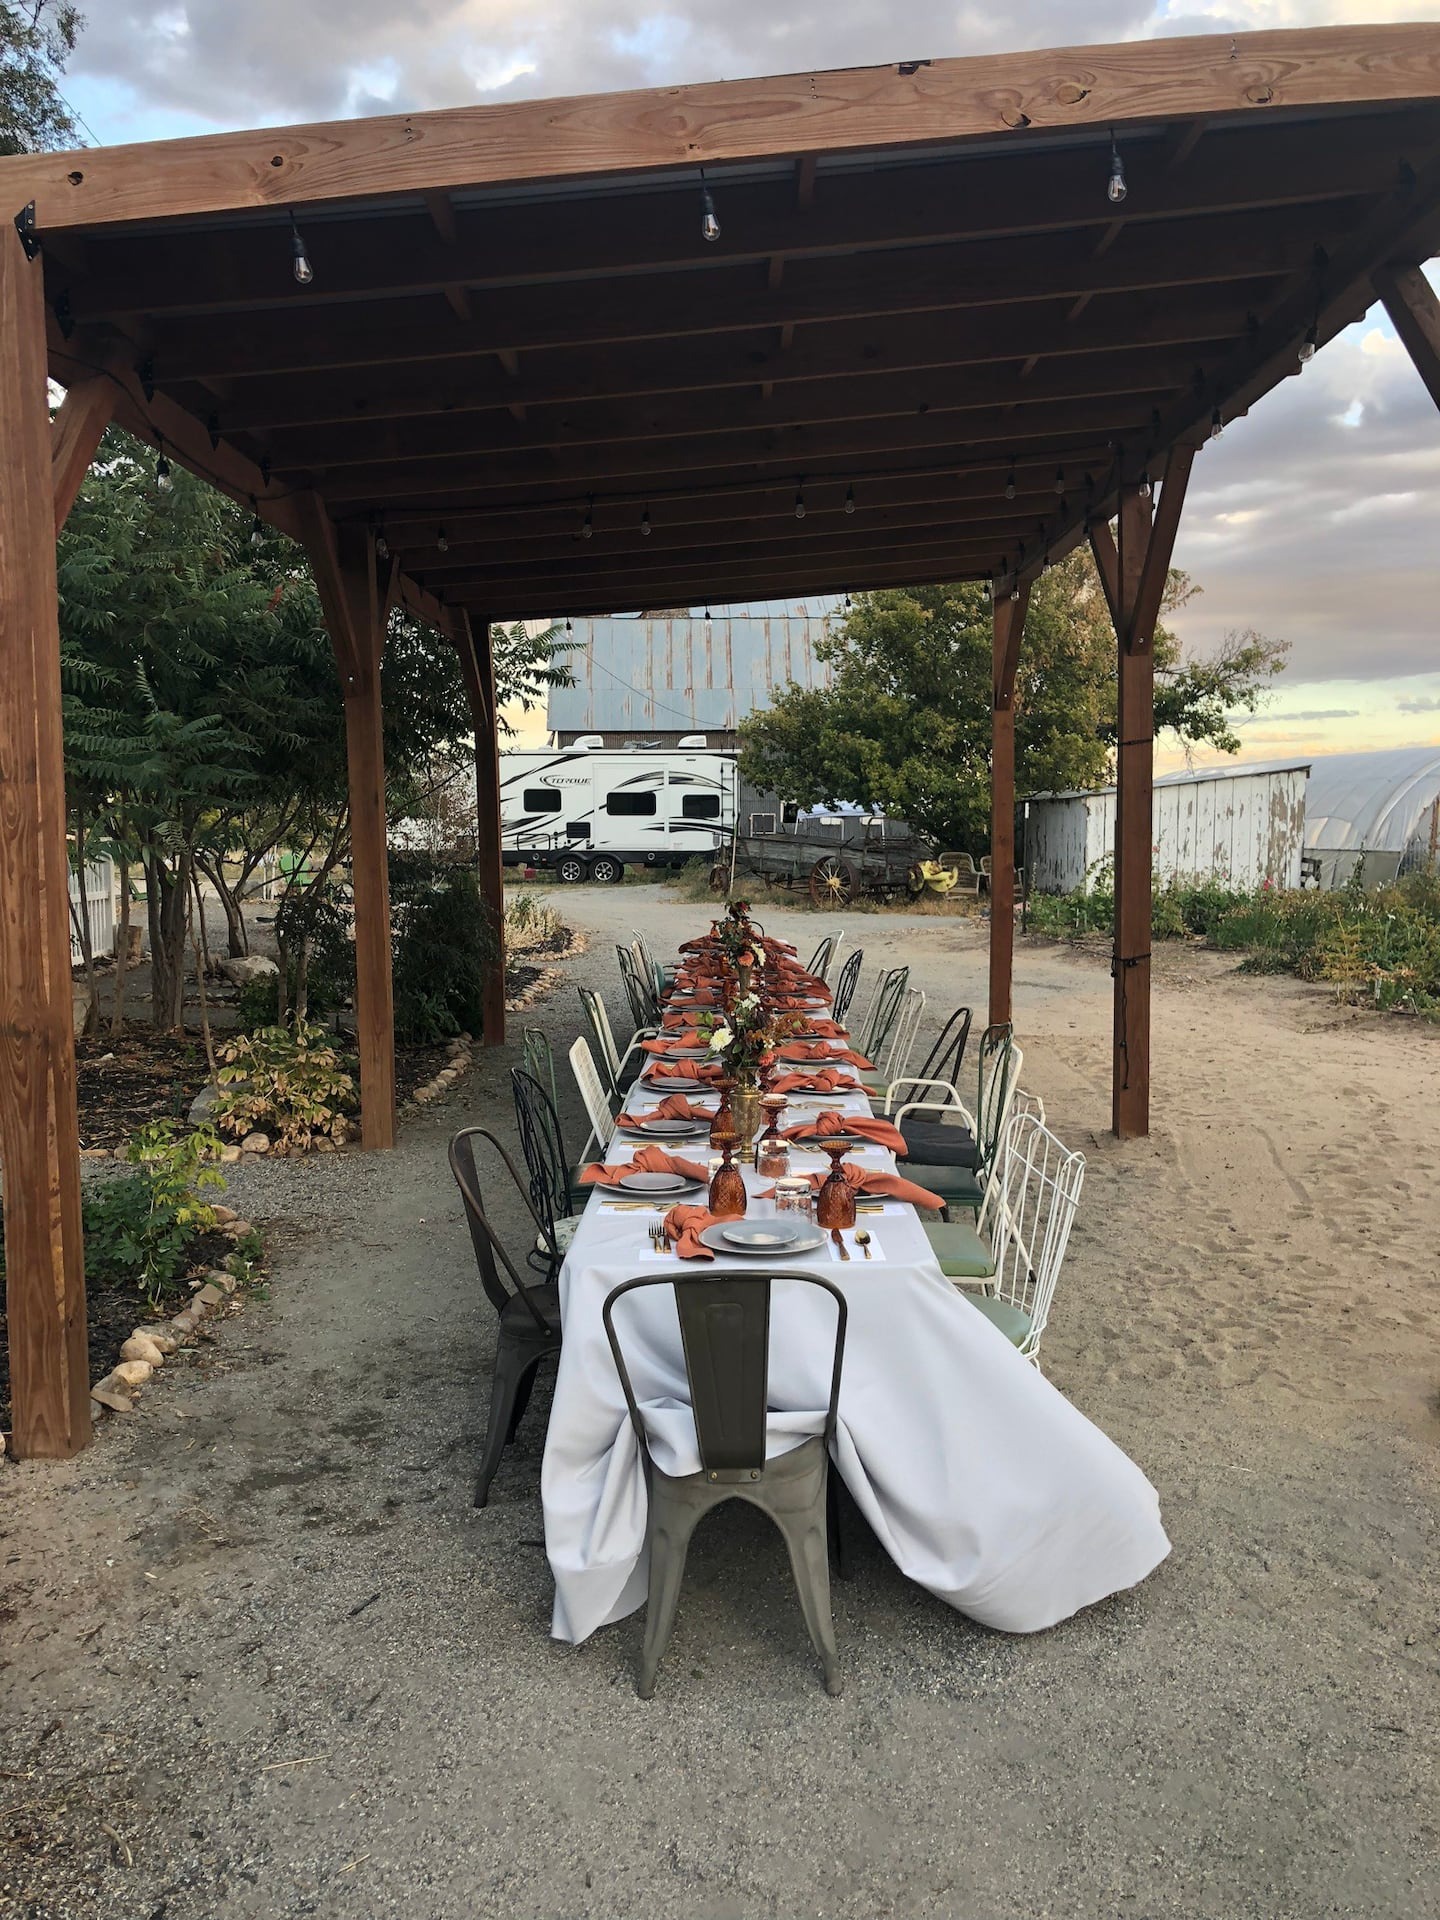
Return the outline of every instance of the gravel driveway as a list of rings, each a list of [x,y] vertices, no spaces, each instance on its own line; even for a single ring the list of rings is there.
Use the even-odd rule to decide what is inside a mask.
[[[538,1480],[548,1385],[540,1389],[483,1513],[469,1506],[494,1336],[443,1153],[461,1123],[509,1128],[508,1047],[404,1128],[395,1154],[243,1168],[230,1197],[272,1234],[274,1282],[198,1356],[184,1356],[77,1463],[7,1467],[0,1482],[0,1913],[161,1920],[405,1916],[407,1920],[802,1920],[996,1920],[1133,1915],[1138,1920],[1422,1920],[1440,1913],[1433,1761],[1436,1724],[1434,1281],[1433,1113],[1440,1048],[1401,1022],[1344,1022],[1317,993],[1189,952],[1160,964],[1156,1008],[1156,1137],[1122,1150],[1106,1136],[1109,976],[1092,956],[1022,944],[1017,1002],[1028,1067],[1056,1128],[1090,1157],[1089,1187],[1046,1351],[1050,1376],[1138,1459],[1159,1487],[1176,1552],[1147,1584],[1041,1636],[1014,1640],[980,1629],[904,1581],[871,1542],[834,1599],[846,1694],[822,1693],[777,1535],[734,1504],[698,1535],[657,1698],[634,1697],[638,1616],[573,1649],[551,1642]],[[871,961],[904,953],[929,996],[925,1035],[961,997],[983,1005],[983,927],[949,920],[857,913],[843,919]],[[629,886],[555,892],[591,944],[566,970],[621,1003],[611,942],[641,920],[664,952],[706,913]],[[529,1016],[563,1049],[579,1026],[568,986]],[[830,923],[766,904],[765,923],[811,944]]]

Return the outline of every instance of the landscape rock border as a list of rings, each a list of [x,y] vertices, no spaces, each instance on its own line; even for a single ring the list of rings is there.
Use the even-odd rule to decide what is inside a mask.
[[[200,1327],[239,1293],[240,1279],[234,1274],[216,1267],[193,1283],[191,1304],[166,1320],[138,1324],[122,1344],[116,1365],[89,1389],[93,1415],[100,1420],[106,1412],[131,1412],[136,1407],[136,1397],[175,1351],[193,1344]],[[235,1242],[255,1231],[250,1222],[241,1219],[227,1208],[217,1208],[220,1229]]]
[[[421,1108],[449,1091],[473,1064],[473,1037],[468,1033],[462,1033],[448,1043],[448,1060],[446,1065],[428,1081],[415,1088],[409,1096],[407,1104]]]

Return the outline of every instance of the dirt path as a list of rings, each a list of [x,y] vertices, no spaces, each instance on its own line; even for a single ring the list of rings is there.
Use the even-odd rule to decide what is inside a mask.
[[[817,1686],[779,1547],[758,1518],[731,1509],[698,1538],[660,1695],[640,1704],[630,1684],[637,1620],[571,1650],[551,1643],[537,1476],[546,1395],[540,1393],[483,1514],[468,1507],[492,1336],[443,1158],[445,1137],[467,1120],[508,1128],[507,1051],[405,1130],[394,1156],[244,1170],[236,1203],[275,1224],[274,1288],[71,1466],[9,1468],[0,1482],[0,1910],[49,1920],[101,1911],[167,1920],[264,1915],[756,1920],[1138,1915],[1148,1920],[1286,1920],[1440,1914],[1436,1856],[1436,1154],[1440,1036],[1338,1011],[1320,994],[1199,954],[1165,955],[1156,992],[1154,1138],[1122,1150],[1107,1139],[1109,982],[1103,963],[1060,947],[1022,947],[1016,987],[1028,1082],[1091,1164],[1080,1223],[1046,1343],[1050,1376],[1141,1462],[1160,1488],[1175,1554],[1143,1588],[1040,1637],[1013,1641],[976,1628],[904,1583],[873,1546],[835,1600],[848,1690],[834,1703]],[[905,956],[928,995],[926,1034],[959,998],[983,1004],[983,928],[855,914],[845,924],[871,960]],[[619,997],[611,946],[641,915],[666,951],[705,914],[637,888],[556,892],[592,940],[568,972]],[[580,1010],[566,990],[532,1017],[567,1044]],[[766,924],[813,943],[828,923],[766,907]]]

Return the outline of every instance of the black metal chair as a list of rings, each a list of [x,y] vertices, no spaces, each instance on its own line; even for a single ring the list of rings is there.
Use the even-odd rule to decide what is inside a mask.
[[[865,950],[857,948],[847,959],[841,969],[833,995],[831,1014],[834,1020],[842,1023],[854,997]]]
[[[916,1072],[895,1078],[887,1092],[885,1112],[890,1114],[900,1105],[923,1094],[924,1087],[937,1085],[958,1089],[973,1018],[972,1009],[966,1005],[955,1009],[945,1023],[925,1060]]]
[[[824,982],[836,950],[837,936],[831,935],[825,937],[812,955],[805,970],[812,976]]]
[[[583,1209],[589,1192],[580,1180],[580,1168],[572,1165],[567,1155],[559,1116],[545,1088],[522,1068],[511,1068],[512,1090],[519,1143],[529,1177],[528,1190],[531,1206],[541,1224],[543,1245],[529,1255],[529,1264],[537,1265],[536,1253],[542,1253],[552,1271],[567,1250],[573,1231],[573,1216]]]
[[[525,1279],[506,1252],[484,1210],[475,1159],[474,1141],[483,1140],[497,1152],[540,1233],[544,1230],[530,1203],[520,1176],[505,1149],[487,1129],[470,1127],[453,1136],[448,1156],[462,1199],[482,1285],[499,1321],[486,1434],[476,1483],[475,1506],[484,1507],[504,1450],[515,1435],[529,1399],[535,1372],[541,1361],[559,1353],[561,1345],[560,1311],[553,1264],[548,1278],[538,1283]]]
[[[984,1158],[983,1145],[959,1116],[946,1118],[944,1105],[939,1097],[929,1112],[905,1116],[897,1122],[911,1161],[929,1165],[976,1169]],[[987,1118],[987,1091],[1001,1058],[1013,1045],[1012,1028],[1007,1022],[985,1029],[979,1046],[975,1115],[983,1127]],[[896,1112],[912,1101],[925,1102],[928,1096],[923,1086],[915,1085],[890,1104]],[[924,1076],[957,1091],[963,1045],[953,1073]]]
[[[841,1683],[830,1605],[827,1512],[830,1447],[835,1430],[847,1319],[845,1296],[826,1279],[799,1272],[778,1277],[822,1290],[836,1302],[836,1329],[828,1406],[823,1430],[775,1459],[766,1459],[771,1276],[748,1271],[711,1273],[696,1277],[643,1276],[623,1283],[610,1292],[603,1309],[604,1324],[644,1464],[648,1491],[649,1587],[643,1649],[637,1681],[638,1696],[649,1699],[676,1614],[689,1540],[701,1517],[730,1499],[742,1499],[769,1515],[784,1536],[807,1629],[821,1660],[827,1693],[839,1694]],[[672,1477],[655,1466],[612,1316],[617,1301],[638,1290],[659,1286],[673,1288],[702,1467],[697,1473]]]

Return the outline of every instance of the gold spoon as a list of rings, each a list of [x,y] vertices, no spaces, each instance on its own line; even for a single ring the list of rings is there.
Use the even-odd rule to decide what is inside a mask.
[[[873,1257],[870,1250],[871,1244],[871,1236],[867,1229],[861,1228],[856,1228],[854,1236],[856,1244],[862,1248],[864,1256],[868,1261]]]

